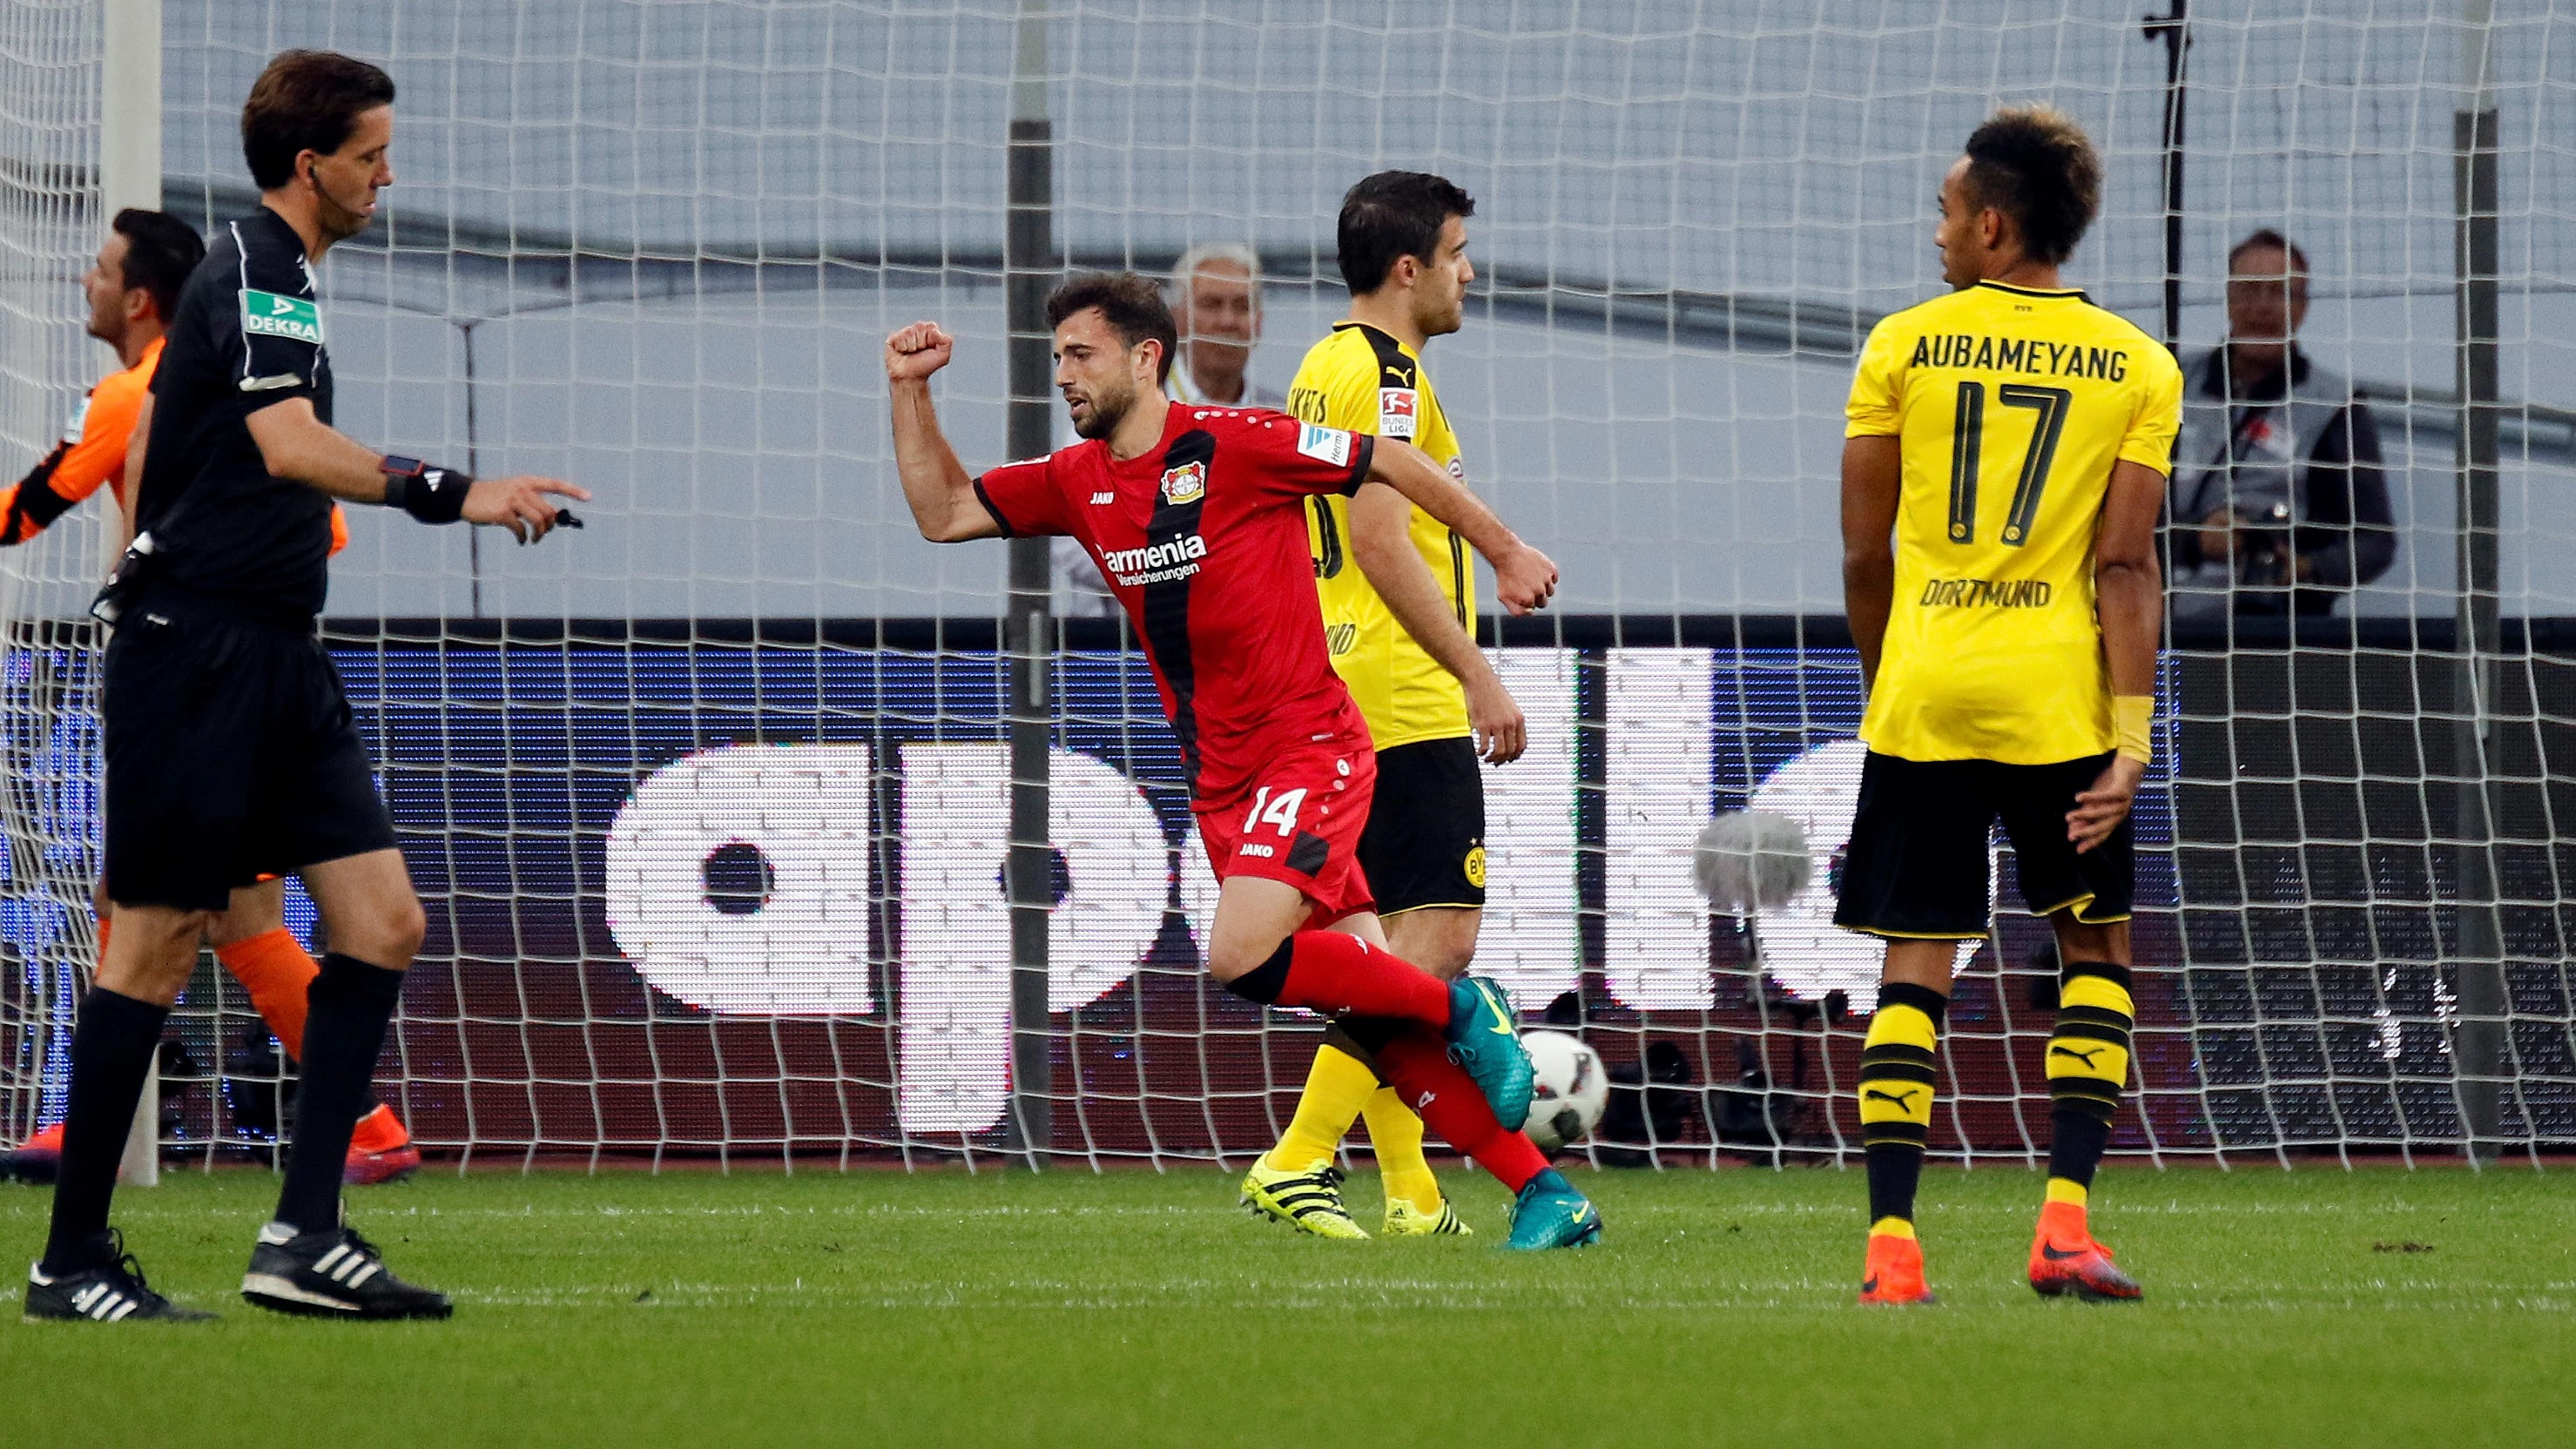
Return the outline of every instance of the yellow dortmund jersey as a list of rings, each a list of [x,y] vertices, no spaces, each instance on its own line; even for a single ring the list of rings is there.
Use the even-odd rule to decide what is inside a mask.
[[[2180,416],[2181,373],[2171,354],[2135,326],[2074,291],[2033,291],[1987,282],[1888,316],[1872,330],[1849,399],[1847,436],[1897,435],[1902,445],[1902,482],[1895,532],[1894,597],[1881,660],[1860,733],[1874,751],[1911,760],[1981,759],[2021,765],[2060,762],[2106,752],[2115,745],[2107,671],[2096,610],[2094,542],[2115,461],[2132,461],[2167,474]]]
[[[1365,716],[1377,749],[1471,734],[1461,683],[1430,657],[1397,621],[1349,554],[1348,498],[1333,496],[1312,498],[1307,522],[1331,660]],[[1291,385],[1288,410],[1306,422],[1407,440],[1465,482],[1457,441],[1416,356],[1393,337],[1363,324],[1343,321],[1308,351]],[[1473,576],[1462,539],[1417,507],[1411,514],[1410,538],[1437,579],[1459,622],[1472,636],[1474,627]]]

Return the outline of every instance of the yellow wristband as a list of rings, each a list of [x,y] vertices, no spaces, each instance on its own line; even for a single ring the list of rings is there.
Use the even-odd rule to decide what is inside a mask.
[[[2153,695],[2116,695],[2112,702],[2118,754],[2144,764],[2153,763],[2152,731],[2155,703]]]

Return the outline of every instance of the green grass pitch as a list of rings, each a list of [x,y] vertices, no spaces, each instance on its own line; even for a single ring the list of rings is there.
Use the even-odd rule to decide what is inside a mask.
[[[406,1274],[453,1291],[459,1311],[449,1324],[364,1325],[271,1319],[233,1296],[249,1242],[275,1191],[267,1173],[179,1174],[121,1197],[119,1219],[158,1288],[226,1315],[210,1328],[0,1324],[0,1443],[15,1445],[653,1445],[814,1444],[1271,1445],[2127,1444],[2539,1444],[2576,1442],[2576,1196],[2563,1173],[2115,1168],[2097,1189],[2096,1227],[2148,1288],[2148,1303],[2116,1307],[2038,1301],[2019,1280],[2040,1183],[2022,1170],[1931,1171],[1921,1215],[1939,1308],[1893,1312],[1853,1306],[1863,1223],[1858,1172],[1577,1173],[1605,1211],[1609,1241],[1600,1250],[1522,1257],[1500,1254],[1501,1193],[1463,1172],[1446,1173],[1479,1238],[1328,1244],[1241,1215],[1230,1175],[1134,1172],[448,1175],[352,1195],[353,1218]],[[47,1193],[0,1187],[0,1231],[22,1262],[41,1245]],[[1374,1222],[1378,1185],[1364,1173],[1350,1184],[1355,1212]]]

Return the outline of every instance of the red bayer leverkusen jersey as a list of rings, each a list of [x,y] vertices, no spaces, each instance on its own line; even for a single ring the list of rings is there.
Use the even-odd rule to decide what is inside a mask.
[[[1354,492],[1367,476],[1374,439],[1263,409],[1192,408],[1175,403],[1159,445],[1133,460],[1116,461],[1104,441],[1088,440],[1043,458],[996,467],[975,482],[978,495],[1007,536],[1073,536],[1090,553],[1143,639],[1182,751],[1194,801],[1204,808],[1231,802],[1251,787],[1252,773],[1285,750],[1334,739],[1368,740],[1364,721],[1329,663],[1308,544],[1303,501],[1311,495]]]

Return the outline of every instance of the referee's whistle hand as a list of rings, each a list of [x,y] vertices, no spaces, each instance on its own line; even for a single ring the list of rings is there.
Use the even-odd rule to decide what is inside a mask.
[[[523,545],[540,539],[558,525],[561,509],[548,495],[576,501],[588,501],[592,495],[586,490],[558,479],[525,475],[475,480],[468,490],[461,516],[467,523],[497,525],[506,529]]]
[[[1510,614],[1523,615],[1543,608],[1551,596],[1559,577],[1557,567],[1543,552],[1524,544],[1493,561],[1497,579],[1497,596]]]
[[[2075,808],[2067,813],[2068,837],[2080,855],[2101,845],[2128,815],[2145,772],[2143,763],[2124,755],[2115,756],[2090,789],[2077,793]]]

